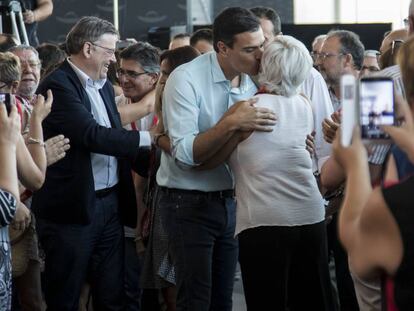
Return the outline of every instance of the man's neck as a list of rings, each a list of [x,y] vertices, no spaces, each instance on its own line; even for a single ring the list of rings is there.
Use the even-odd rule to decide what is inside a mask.
[[[30,95],[24,94],[17,92],[16,95],[26,100],[30,103],[32,103],[33,99],[34,101],[35,95],[36,94],[32,94]]]
[[[227,61],[224,57],[217,53],[217,58],[219,65],[223,72],[227,80],[231,81],[236,77],[240,75],[240,72],[238,72],[231,68],[230,63],[229,65]]]
[[[80,56],[76,55],[71,55],[69,58],[70,62],[73,64],[84,73],[91,79],[94,80],[99,80],[95,77],[95,73],[88,69],[87,63],[86,65],[83,60]]]
[[[340,86],[339,84],[337,85],[332,85],[331,88],[332,91],[335,96],[339,101],[340,97]]]
[[[331,85],[331,88],[335,96],[339,101],[340,99],[341,94],[340,89],[340,79],[337,84],[333,85]],[[354,76],[356,80],[358,80],[359,72],[358,70],[346,68],[342,74],[342,75],[349,74]]]

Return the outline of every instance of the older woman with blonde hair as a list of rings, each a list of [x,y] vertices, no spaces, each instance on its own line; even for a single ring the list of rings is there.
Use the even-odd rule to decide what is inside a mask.
[[[237,217],[236,232],[239,238],[240,253],[239,257],[247,306],[249,310],[267,310],[271,305],[274,310],[334,310],[329,276],[323,202],[312,169],[312,160],[306,149],[306,137],[313,129],[312,109],[309,100],[298,92],[299,87],[309,74],[312,67],[312,59],[304,45],[291,36],[279,36],[265,48],[261,62],[262,67],[259,80],[263,87],[257,96],[256,106],[269,108],[274,111],[278,119],[272,132],[236,132],[222,152],[215,157],[215,161],[220,162],[230,154],[229,164],[234,174],[237,203]],[[209,168],[214,163],[207,163],[204,168]]]

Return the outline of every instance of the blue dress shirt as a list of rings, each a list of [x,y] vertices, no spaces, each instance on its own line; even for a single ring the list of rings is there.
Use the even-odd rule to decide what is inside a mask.
[[[163,118],[165,128],[171,140],[172,148],[172,156],[162,152],[160,168],[157,173],[157,183],[162,186],[189,190],[212,191],[224,190],[233,188],[233,179],[231,171],[225,163],[214,169],[205,171],[195,171],[190,168],[197,165],[193,158],[193,145],[195,137],[200,133],[204,132],[214,126],[234,103],[251,98],[258,90],[249,76],[242,74],[239,87],[232,87],[230,82],[225,76],[218,62],[216,52],[211,52],[198,57],[194,60],[178,67],[169,77],[165,87],[163,101]]]

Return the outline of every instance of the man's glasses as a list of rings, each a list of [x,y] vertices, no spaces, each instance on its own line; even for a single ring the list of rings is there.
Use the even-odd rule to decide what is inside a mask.
[[[121,76],[125,76],[130,78],[132,79],[136,79],[140,76],[146,74],[148,74],[148,72],[138,72],[130,70],[125,70],[121,68],[120,67],[117,71],[117,77],[120,78]]]
[[[315,61],[319,58],[319,54],[321,53],[315,51],[311,51],[310,54],[314,62]]]
[[[104,50],[107,54],[111,56],[115,54],[116,50],[114,49],[108,48],[97,44],[92,42],[89,42],[91,45],[104,49]]]
[[[336,54],[332,53],[324,53],[322,52],[317,54],[317,59],[320,59],[321,61],[325,61],[325,59],[332,57],[337,57],[346,55],[344,53],[340,53]]]

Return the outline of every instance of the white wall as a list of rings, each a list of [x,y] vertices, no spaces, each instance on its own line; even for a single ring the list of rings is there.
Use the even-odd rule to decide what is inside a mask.
[[[382,22],[393,22],[393,29],[403,28],[403,19],[407,17],[410,0],[294,0],[294,20],[296,24],[330,23],[336,22],[343,23],[359,23]],[[335,21],[335,2],[337,2],[339,9],[338,21]]]

